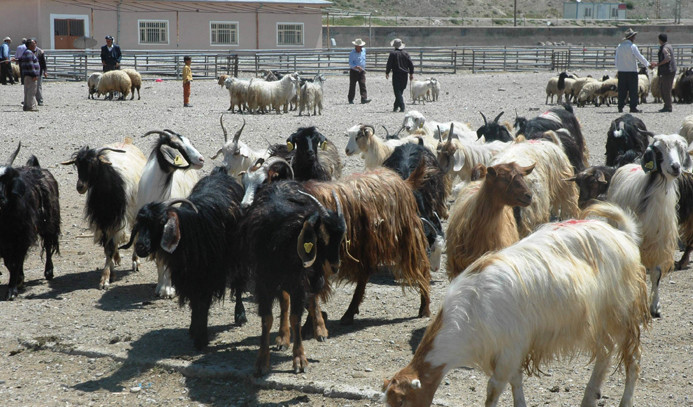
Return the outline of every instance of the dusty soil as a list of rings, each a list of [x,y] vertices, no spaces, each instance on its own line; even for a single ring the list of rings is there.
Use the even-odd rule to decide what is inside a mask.
[[[232,300],[213,305],[209,324],[214,335],[207,351],[196,352],[187,334],[190,312],[173,301],[154,298],[156,275],[154,265],[145,261],[139,273],[121,265],[109,290],[97,289],[104,252],[94,245],[82,217],[84,198],[75,191],[76,169],[58,164],[82,145],[99,146],[129,137],[148,155],[154,140],[140,138],[146,130],[169,128],[188,136],[207,158],[223,143],[218,119],[228,106],[228,93],[211,81],[195,81],[192,86],[192,108],[183,108],[180,81],[145,82],[141,100],[127,101],[87,100],[86,83],[52,82],[44,84],[45,104],[38,113],[21,111],[22,89],[18,86],[0,86],[0,113],[3,118],[0,141],[0,158],[3,162],[21,139],[23,146],[16,163],[24,163],[32,153],[54,174],[60,185],[62,217],[61,256],[56,258],[56,277],[48,283],[43,277],[43,263],[34,249],[25,263],[27,288],[14,302],[0,302],[0,397],[4,406],[131,405],[294,406],[375,406],[382,381],[408,363],[430,319],[417,319],[418,295],[395,284],[388,275],[377,275],[367,288],[365,300],[353,326],[339,326],[338,319],[347,308],[354,286],[344,285],[324,308],[329,314],[327,342],[306,341],[305,348],[310,364],[305,374],[292,374],[290,352],[272,351],[272,373],[261,380],[252,379],[252,368],[259,344],[260,325],[252,295],[245,295],[249,321],[244,327],[233,326]],[[693,406],[693,318],[690,313],[693,295],[691,270],[670,273],[662,282],[661,298],[663,314],[643,336],[642,373],[636,391],[636,406]],[[296,113],[259,115],[228,114],[226,124],[232,129],[247,121],[243,139],[256,148],[282,141],[299,126],[315,125],[343,151],[347,141],[343,130],[360,122],[385,125],[392,131],[399,127],[404,114],[391,112],[393,99],[391,86],[380,72],[368,76],[370,104],[347,105],[347,78],[330,76],[326,83],[325,110],[321,117],[298,117]],[[551,73],[540,73],[443,76],[441,101],[415,107],[433,120],[455,119],[471,123],[474,129],[482,123],[479,110],[491,118],[504,109],[508,120],[516,114],[532,117],[546,109],[544,87]],[[578,406],[591,369],[586,358],[579,357],[554,363],[545,369],[546,376],[525,379],[525,393],[529,405]],[[434,405],[481,405],[485,399],[486,376],[477,370],[458,369],[448,374],[438,391]],[[618,115],[614,106],[577,109],[590,150],[593,164],[603,163],[606,129]],[[659,114],[660,104],[643,104],[641,117],[655,133],[676,133],[685,115],[693,113],[691,105],[675,105],[673,114]],[[600,405],[617,406],[623,386],[624,373],[614,370],[606,380]],[[432,309],[437,310],[448,283],[443,269],[432,276]],[[347,174],[364,168],[360,157],[344,157]],[[0,296],[5,296],[8,273],[2,268]],[[511,405],[511,396],[506,390],[501,405]],[[600,76],[605,72],[583,71],[578,74]],[[214,164],[210,158],[202,173],[208,173]]]

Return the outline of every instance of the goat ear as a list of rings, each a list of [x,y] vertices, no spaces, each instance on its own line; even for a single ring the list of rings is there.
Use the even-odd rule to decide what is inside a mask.
[[[317,253],[317,235],[314,227],[319,219],[319,212],[316,212],[304,221],[302,229],[298,237],[297,244],[297,253],[302,262],[304,268],[308,268],[312,266],[316,259]]]
[[[222,153],[222,149],[220,148],[211,158],[211,159],[215,159]]]
[[[164,226],[162,235],[160,245],[162,249],[169,253],[173,253],[176,249],[180,241],[181,237],[180,229],[179,224],[179,219],[177,213],[173,210],[168,210],[167,212],[168,220]]]
[[[487,167],[486,169],[487,177],[495,177],[497,176],[497,172],[495,168],[493,167]]]
[[[604,173],[601,171],[597,171],[597,177],[596,179],[598,183],[605,185],[608,183],[605,178]]]
[[[526,176],[530,174],[532,172],[536,165],[536,163],[534,163],[529,166],[520,168],[522,171],[524,176]]]
[[[183,169],[190,167],[190,163],[186,160],[178,150],[169,146],[163,143],[160,148],[160,152],[162,153],[163,157],[168,163],[174,167]]]
[[[477,164],[473,169],[471,175],[471,181],[475,181],[478,180],[485,178],[487,173],[487,167],[482,164]]]
[[[99,155],[98,158],[101,163],[108,165],[112,165],[112,163],[103,155]]]
[[[577,177],[576,176],[572,176],[574,177],[571,177],[563,179],[563,181],[570,182],[575,182]]]
[[[453,156],[454,160],[453,171],[456,172],[460,171],[463,167],[465,163],[465,157],[459,149],[457,149],[454,154]]]

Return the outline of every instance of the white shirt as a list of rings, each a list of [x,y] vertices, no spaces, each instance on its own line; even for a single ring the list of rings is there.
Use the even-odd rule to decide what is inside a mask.
[[[649,62],[643,57],[636,45],[629,40],[625,40],[617,47],[615,55],[615,63],[618,72],[638,72],[638,61],[645,67],[649,66]]]

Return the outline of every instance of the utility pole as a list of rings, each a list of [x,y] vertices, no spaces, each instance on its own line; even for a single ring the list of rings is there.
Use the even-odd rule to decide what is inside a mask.
[[[675,16],[674,22],[675,24],[679,24],[681,23],[682,5],[682,0],[676,0],[675,8],[674,13],[674,18]]]
[[[514,20],[514,26],[517,26],[517,0],[514,0],[514,17],[513,22]]]
[[[656,14],[656,19],[660,19],[660,12],[661,4],[661,0],[656,0],[655,4]]]

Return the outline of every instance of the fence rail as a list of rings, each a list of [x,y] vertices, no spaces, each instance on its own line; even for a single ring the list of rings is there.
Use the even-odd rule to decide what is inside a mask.
[[[215,78],[222,74],[232,74],[238,76],[258,75],[262,70],[299,71],[309,75],[320,72],[326,74],[342,74],[347,71],[349,49],[325,49],[321,50],[235,50],[223,53],[180,51],[123,51],[122,67],[134,68],[146,78],[171,77],[180,78],[184,55],[190,55],[193,60],[195,78]],[[431,47],[407,49],[414,63],[417,75],[455,73],[462,71],[480,72],[499,71],[512,72],[545,70],[550,71],[585,69],[614,69],[614,47],[557,47],[549,48],[517,47],[462,47],[444,48]],[[72,51],[46,51],[49,77],[73,80],[84,80],[93,72],[100,72],[102,67],[98,50]],[[367,54],[367,66],[369,71],[385,71],[390,48],[369,48]],[[673,48],[678,67],[693,67],[693,45],[678,45]],[[640,46],[641,51],[648,60],[657,60],[658,46]]]

